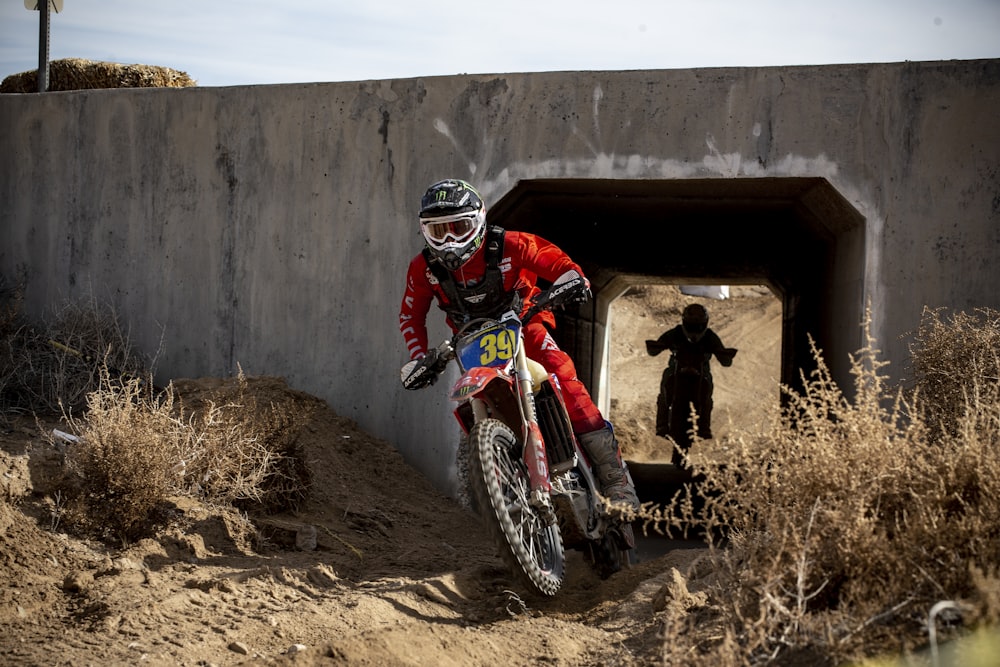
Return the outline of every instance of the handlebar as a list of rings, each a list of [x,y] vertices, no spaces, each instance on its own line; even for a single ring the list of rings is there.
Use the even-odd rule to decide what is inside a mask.
[[[550,310],[571,303],[583,303],[592,298],[588,282],[578,271],[572,270],[564,273],[546,289],[539,294],[534,303],[524,315],[521,322],[528,322],[536,315],[545,310]]]
[[[439,375],[456,355],[456,342],[470,331],[485,324],[497,321],[491,318],[477,318],[465,323],[452,338],[445,340],[416,363],[410,362],[412,366],[402,379],[403,386],[407,389],[419,389],[434,383]],[[591,296],[588,282],[579,272],[572,270],[566,272],[539,294],[532,306],[520,318],[515,311],[509,311],[500,317],[500,321],[513,317],[525,324],[541,312],[568,304],[586,302]]]

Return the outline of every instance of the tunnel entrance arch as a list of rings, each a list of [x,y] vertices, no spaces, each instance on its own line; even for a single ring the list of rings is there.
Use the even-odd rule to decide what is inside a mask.
[[[579,374],[604,412],[608,410],[608,313],[611,302],[633,285],[654,282],[685,284],[765,284],[782,300],[781,383],[799,388],[801,371],[809,372],[815,366],[808,339],[813,338],[841,389],[850,394],[849,355],[861,347],[865,253],[864,217],[823,177],[776,178],[651,180],[587,179],[538,179],[521,181],[489,209],[487,220],[510,230],[531,231],[559,245],[580,264],[590,279],[595,299],[577,311],[560,313],[556,337],[560,345],[575,358]]]

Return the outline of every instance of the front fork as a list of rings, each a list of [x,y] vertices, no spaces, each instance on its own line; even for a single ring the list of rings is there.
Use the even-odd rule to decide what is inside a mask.
[[[551,499],[551,486],[545,444],[538,424],[533,395],[533,382],[523,345],[517,346],[515,366],[524,425],[524,439],[523,460],[528,470],[531,489],[529,503],[539,511],[550,526],[557,521]]]

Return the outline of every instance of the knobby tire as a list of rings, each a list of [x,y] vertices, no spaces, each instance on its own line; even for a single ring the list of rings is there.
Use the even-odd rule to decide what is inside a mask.
[[[621,534],[625,530],[632,531],[631,525],[609,528],[606,534],[600,539],[589,543],[589,561],[596,572],[603,579],[607,579],[621,570],[631,567],[631,558],[630,549],[622,544],[626,540]]]
[[[468,439],[470,458],[469,481],[474,498],[484,517],[486,525],[503,559],[533,590],[546,596],[553,596],[558,592],[564,578],[565,560],[564,548],[557,525],[546,525],[541,515],[529,504],[530,484],[517,439],[509,427],[494,418],[477,423],[471,430]]]

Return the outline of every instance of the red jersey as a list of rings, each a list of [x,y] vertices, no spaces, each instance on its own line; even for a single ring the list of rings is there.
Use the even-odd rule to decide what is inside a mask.
[[[519,293],[527,309],[536,294],[540,291],[536,284],[538,277],[550,282],[554,281],[566,271],[575,270],[583,275],[579,266],[557,246],[533,234],[506,230],[504,237],[504,244],[499,263],[505,291]],[[426,326],[426,317],[432,301],[436,300],[438,307],[448,304],[448,298],[428,265],[424,256],[422,252],[413,258],[408,267],[405,290],[400,309],[399,326],[411,359],[423,356],[427,351],[428,336]],[[475,285],[486,276],[485,243],[466,263],[451,275],[461,285]],[[548,312],[540,314],[550,326],[554,323],[554,316]]]

